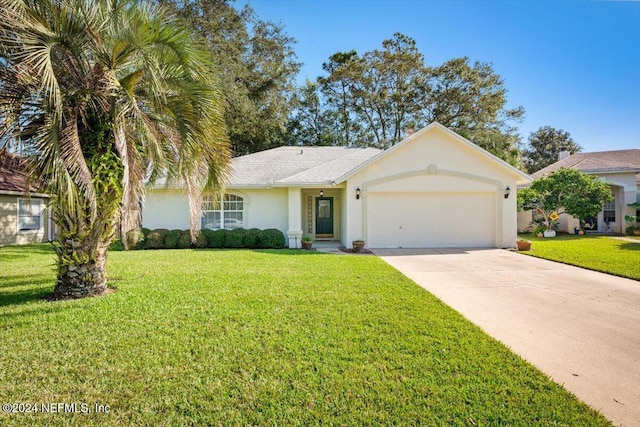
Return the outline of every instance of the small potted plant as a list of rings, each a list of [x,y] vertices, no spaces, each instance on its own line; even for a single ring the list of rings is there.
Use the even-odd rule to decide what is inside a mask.
[[[531,247],[531,243],[530,241],[519,238],[517,241],[517,245],[518,251],[529,251]]]
[[[302,249],[310,250],[312,248],[313,240],[311,236],[303,236],[301,240]]]
[[[629,225],[628,230],[634,235],[640,235],[640,229],[638,226],[638,216],[636,215],[625,215],[625,220]]]
[[[352,240],[353,252],[357,253],[362,251],[364,247],[365,243],[363,240],[354,240],[353,242]]]
[[[543,234],[546,229],[546,228],[544,225],[540,224],[535,227],[533,234],[538,237],[542,237],[545,235]]]
[[[556,230],[558,226],[558,222],[559,216],[556,212],[551,212],[545,220],[544,222],[545,228],[543,235],[545,238],[552,237],[556,237]]]

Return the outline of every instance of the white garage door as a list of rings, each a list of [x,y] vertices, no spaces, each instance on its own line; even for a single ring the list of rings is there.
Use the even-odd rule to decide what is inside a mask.
[[[496,239],[495,193],[369,193],[367,200],[368,246],[374,248],[434,248],[457,247],[494,247]]]

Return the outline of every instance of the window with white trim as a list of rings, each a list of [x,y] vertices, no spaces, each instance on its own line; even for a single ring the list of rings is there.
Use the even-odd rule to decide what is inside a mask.
[[[214,229],[225,229],[230,230],[243,227],[244,223],[244,202],[243,198],[232,194],[225,194],[222,201],[205,201],[203,207],[203,215],[201,221],[201,228]]]
[[[42,213],[43,209],[42,204],[42,200],[38,199],[24,199],[18,198],[18,231],[21,232],[36,231],[42,229]]]
[[[615,209],[615,202],[605,202],[603,210],[604,218],[605,223],[616,222]]]

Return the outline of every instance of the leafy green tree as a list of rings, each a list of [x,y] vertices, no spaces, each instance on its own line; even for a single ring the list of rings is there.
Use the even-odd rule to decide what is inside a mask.
[[[513,165],[517,165],[519,161],[518,145],[520,140],[515,124],[520,121],[524,113],[522,107],[510,109],[506,107],[507,99],[503,79],[495,73],[490,64],[477,62],[471,66],[468,58],[453,59],[437,67],[427,67],[414,40],[397,32],[392,39],[383,41],[382,48],[367,52],[360,56],[355,51],[339,52],[331,56],[323,68],[327,75],[317,78],[330,109],[336,112],[335,128],[341,145],[369,145],[386,148],[404,138],[406,130],[425,126],[434,121],[438,121]]]
[[[549,224],[553,213],[559,215],[568,214],[577,218],[582,221],[589,217],[596,216],[602,209],[604,203],[613,200],[613,196],[608,185],[592,175],[588,175],[578,170],[563,168],[534,181],[530,187],[518,191],[518,206],[520,210],[535,209],[544,219]]]
[[[489,63],[475,62],[472,66],[467,57],[450,59],[440,66],[431,68],[429,72],[427,85],[421,100],[423,122],[429,123],[436,121],[450,128],[493,154],[514,165],[518,165],[519,157],[518,143],[521,141],[514,124],[519,122],[524,114],[524,109],[520,107],[510,109],[506,107],[507,101],[503,78],[497,74]]]
[[[327,109],[322,97],[318,84],[307,80],[303,86],[297,91],[295,99],[296,103],[296,107],[288,125],[291,145],[300,144],[310,146],[324,146],[335,145],[338,140],[335,129],[333,125],[335,121],[335,113]]]
[[[558,161],[560,151],[568,151],[571,155],[581,151],[582,147],[573,140],[569,133],[561,129],[556,129],[550,126],[539,127],[537,131],[531,133],[526,146],[522,152],[524,165],[529,173],[534,173]]]
[[[160,174],[183,179],[189,193],[192,239],[198,234],[202,190],[216,191],[223,178],[230,155],[224,122],[222,98],[214,82],[210,56],[195,36],[157,6],[132,0],[3,0],[0,32],[0,136],[18,137],[35,148],[37,155],[31,157],[32,173],[52,196],[50,203],[58,233],[54,247],[58,261],[54,297],[62,299],[99,295],[107,290],[106,256],[109,243],[113,240],[121,210],[124,236],[136,226],[140,198],[144,192],[143,180],[150,174],[152,180]]]
[[[284,32],[282,27],[273,23],[260,20],[250,6],[246,4],[240,11],[233,7],[228,0],[161,0],[170,6],[191,26],[206,39],[207,45],[224,87],[226,122],[233,151],[239,155],[251,153],[284,144],[287,122],[293,107],[292,95],[295,91],[295,79],[300,67],[293,48],[295,40]]]
[[[355,110],[353,88],[360,74],[360,59],[355,49],[347,52],[337,52],[330,57],[328,62],[324,63],[322,68],[329,75],[325,77],[321,76],[317,79],[320,89],[326,100],[327,109],[333,112],[334,120],[334,132],[337,139],[335,145],[341,145],[348,146],[355,143],[363,138],[362,128],[359,123]],[[306,108],[302,104],[300,108]]]

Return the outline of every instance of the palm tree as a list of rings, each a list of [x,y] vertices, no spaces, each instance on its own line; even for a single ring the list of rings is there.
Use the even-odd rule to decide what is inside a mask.
[[[53,296],[58,299],[75,298],[101,294],[107,290],[106,253],[120,220],[124,241],[136,227],[137,212],[145,181],[163,177],[182,180],[189,193],[192,239],[198,234],[203,191],[214,193],[222,187],[230,155],[222,108],[223,100],[214,82],[210,56],[192,33],[180,25],[160,7],[132,0],[0,0],[3,18],[0,22],[0,150],[4,141],[19,138],[34,149],[32,173],[52,196],[51,205],[58,236],[53,245],[58,258],[57,280]]]

